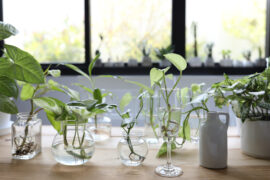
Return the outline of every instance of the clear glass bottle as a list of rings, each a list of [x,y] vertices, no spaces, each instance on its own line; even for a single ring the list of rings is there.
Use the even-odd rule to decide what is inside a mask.
[[[99,142],[104,141],[110,138],[111,134],[111,120],[110,118],[100,114],[101,115],[97,115],[93,118],[89,118],[88,125],[88,129],[91,133],[95,141],[95,142]]]
[[[119,157],[123,164],[127,166],[139,166],[145,160],[146,156],[148,153],[148,147],[147,143],[142,137],[142,133],[136,132],[135,133],[131,133],[128,135],[124,133],[123,136],[123,138],[119,141],[118,146],[118,151]]]
[[[87,162],[93,156],[95,149],[95,143],[93,138],[91,134],[87,129],[87,124],[85,123],[79,123],[75,121],[69,120],[67,121],[63,121],[62,124],[62,128],[61,133],[56,134],[53,140],[52,147],[52,153],[56,161],[61,164],[66,165],[81,165]]]
[[[15,159],[22,159],[26,160],[31,159],[41,152],[41,133],[42,123],[41,119],[38,119],[36,114],[34,115],[29,115],[28,111],[23,113],[18,113],[17,115],[17,119],[12,125],[12,158]]]

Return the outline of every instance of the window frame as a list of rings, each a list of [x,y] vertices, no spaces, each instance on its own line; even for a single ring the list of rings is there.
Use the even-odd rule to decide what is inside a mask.
[[[186,22],[186,0],[172,0],[172,32],[171,41],[175,48],[175,53],[181,54],[185,58],[186,38],[185,34]],[[194,67],[188,67],[185,71],[185,75],[221,75],[225,73],[232,75],[242,75],[254,73],[263,71],[265,69],[262,67],[220,67],[217,62],[214,67],[204,67],[204,66],[196,68]],[[84,36],[85,58],[85,63],[71,63],[87,73],[90,62],[91,56],[91,31],[90,27],[91,21],[91,14],[90,10],[91,4],[91,0],[84,0]],[[151,68],[154,67],[159,67],[159,63],[153,63],[152,67],[142,67],[141,63],[138,63],[138,66],[134,67],[128,66],[126,62],[123,67],[95,67],[93,71],[94,75],[106,74],[119,75],[148,75]],[[266,17],[266,36],[265,53],[266,57],[268,57],[270,52],[270,22],[267,20],[270,20],[270,0],[267,0],[266,10],[267,8]],[[65,66],[53,63],[51,68],[57,68],[61,70],[63,75],[77,75],[77,73],[70,69]],[[4,20],[3,11],[3,0],[0,0],[0,20],[3,21]],[[42,68],[45,69],[51,64],[42,63]],[[170,71],[172,73],[177,74],[177,71],[173,66]],[[0,47],[3,47],[4,41],[0,41]]]

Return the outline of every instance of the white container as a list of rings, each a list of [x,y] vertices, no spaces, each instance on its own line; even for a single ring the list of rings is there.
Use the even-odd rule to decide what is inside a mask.
[[[233,60],[229,59],[222,59],[220,62],[220,66],[223,67],[233,67]]]
[[[202,66],[202,62],[200,58],[198,57],[193,57],[189,59],[188,62],[191,67],[201,67]]]
[[[200,165],[207,168],[215,169],[219,169],[226,168],[227,166],[227,132],[229,121],[229,114],[227,113],[211,111],[207,113],[207,120],[203,122],[202,123],[200,127],[199,151],[200,159]],[[226,123],[222,122],[219,118],[220,115],[225,115],[226,117]]]
[[[207,59],[205,61],[204,65],[207,67],[214,67],[215,66],[214,61],[215,60],[211,57],[207,57]]]
[[[241,137],[241,146],[243,153],[258,158],[270,159],[270,121],[253,121],[247,120],[242,124]]]
[[[11,123],[12,125],[11,119],[11,115],[6,113],[0,112],[0,136],[8,134],[11,132]]]

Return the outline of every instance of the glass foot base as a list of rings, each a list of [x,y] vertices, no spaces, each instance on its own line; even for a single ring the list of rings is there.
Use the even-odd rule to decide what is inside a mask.
[[[160,165],[162,166],[158,166],[155,170],[156,173],[161,176],[166,177],[176,177],[182,175],[183,173],[182,169],[180,167],[176,167],[172,165],[169,167],[166,165]]]

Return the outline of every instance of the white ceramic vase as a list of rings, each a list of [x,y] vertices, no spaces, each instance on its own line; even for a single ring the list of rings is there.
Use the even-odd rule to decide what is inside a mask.
[[[201,67],[202,66],[202,62],[200,58],[198,57],[193,57],[189,59],[188,62],[191,67]]]
[[[270,121],[253,121],[247,120],[242,124],[241,137],[241,146],[243,153],[258,158],[270,159]]]
[[[207,113],[207,120],[203,122],[202,123],[200,127],[199,151],[200,158],[199,161],[201,166],[212,169],[219,169],[226,168],[227,166],[227,131],[229,123],[229,114],[220,112],[211,111]],[[219,118],[220,115],[225,115],[226,117],[226,123],[222,122]]]

